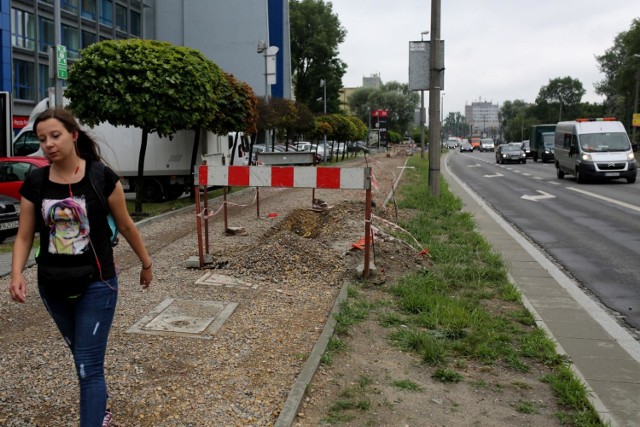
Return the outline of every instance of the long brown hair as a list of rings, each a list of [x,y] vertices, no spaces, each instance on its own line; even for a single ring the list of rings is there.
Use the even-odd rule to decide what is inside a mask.
[[[50,119],[57,119],[65,128],[69,133],[77,132],[78,136],[76,144],[76,151],[79,156],[86,160],[103,162],[100,148],[96,141],[84,131],[80,127],[75,118],[70,111],[62,107],[54,107],[46,110],[37,117],[33,125],[33,130],[37,135],[37,127],[40,122]]]

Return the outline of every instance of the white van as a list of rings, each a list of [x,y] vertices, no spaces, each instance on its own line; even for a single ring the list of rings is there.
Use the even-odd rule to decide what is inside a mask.
[[[625,178],[629,184],[636,182],[637,168],[634,152],[638,146],[632,146],[623,124],[615,119],[579,119],[574,121],[560,122],[556,125],[555,136],[555,164],[558,178],[563,179],[566,174],[574,175],[579,184],[590,178],[605,178],[610,179]]]

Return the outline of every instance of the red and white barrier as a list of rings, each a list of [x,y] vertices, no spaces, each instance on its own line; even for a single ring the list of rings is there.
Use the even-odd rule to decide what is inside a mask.
[[[214,166],[202,165],[199,169],[198,179],[201,186],[239,186],[262,187],[287,187],[325,189],[362,189],[366,190],[371,188],[371,173],[370,168],[313,167],[305,166]]]
[[[371,186],[372,176],[370,167],[357,168],[324,167],[306,166],[220,166],[203,164],[196,171],[196,179],[197,185],[195,189],[200,267],[204,267],[204,256],[202,248],[202,216],[205,220],[205,230],[206,252],[208,253],[207,191],[208,186],[224,186],[225,229],[226,231],[226,187],[281,187],[304,188],[321,189],[333,189],[366,190],[365,207],[365,236],[369,236],[371,232]],[[365,239],[364,262],[364,278],[368,277],[370,254],[370,239]],[[204,210],[200,205],[199,186],[204,187]]]

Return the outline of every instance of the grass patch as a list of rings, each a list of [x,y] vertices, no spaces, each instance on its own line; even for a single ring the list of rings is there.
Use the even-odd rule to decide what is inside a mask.
[[[371,408],[371,401],[366,397],[369,392],[370,386],[373,382],[372,378],[362,374],[358,379],[355,385],[345,388],[340,391],[338,400],[330,407],[327,416],[321,420],[322,423],[331,424],[335,424],[347,422],[359,418],[359,413],[367,411]]]
[[[445,383],[457,383],[462,381],[462,375],[448,368],[437,368],[432,376],[436,380]]]
[[[403,390],[415,392],[423,390],[422,389],[418,384],[410,380],[406,379],[402,380],[397,380],[390,382],[393,386]]]
[[[537,327],[533,317],[522,304],[519,292],[508,279],[507,269],[500,255],[494,252],[485,239],[476,231],[472,216],[462,210],[462,202],[449,191],[445,181],[441,181],[439,199],[430,195],[428,185],[428,160],[414,156],[409,159],[408,165],[415,168],[405,170],[402,184],[397,191],[399,208],[409,210],[417,214],[399,225],[410,232],[422,247],[429,248],[432,264],[431,269],[406,276],[388,288],[396,307],[387,305],[377,316],[379,323],[390,330],[389,337],[393,344],[404,350],[418,354],[423,362],[436,367],[432,378],[447,383],[463,381],[462,375],[452,369],[461,360],[472,360],[482,363],[489,369],[494,366],[506,367],[516,372],[530,372],[533,363],[542,363],[553,371],[542,380],[549,384],[565,410],[557,414],[558,420],[568,420],[566,425],[583,426],[601,426],[594,410],[589,404],[584,387],[567,366],[565,358],[557,354],[553,343],[542,329]],[[349,327],[369,315],[375,309],[354,292],[355,296],[349,296],[337,317],[339,324],[338,333],[347,333]],[[533,402],[518,402],[515,408],[520,413],[535,413],[538,409]],[[485,382],[477,382],[473,385],[478,388],[489,387]],[[398,387],[410,387],[409,383],[393,383]]]

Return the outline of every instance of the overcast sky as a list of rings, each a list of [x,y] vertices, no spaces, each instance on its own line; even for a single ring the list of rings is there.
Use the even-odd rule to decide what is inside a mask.
[[[464,105],[480,100],[501,104],[507,100],[521,99],[533,103],[541,87],[554,78],[569,76],[581,81],[586,91],[583,101],[601,102],[602,98],[595,93],[594,83],[603,80],[595,57],[614,45],[614,39],[619,33],[630,29],[633,18],[640,18],[640,0],[441,0],[441,39],[445,40],[445,67],[444,112],[458,111],[464,114]],[[349,66],[342,82],[345,87],[360,87],[363,77],[379,73],[383,82],[396,81],[408,83],[409,41],[420,40],[420,33],[431,29],[431,0],[333,0],[333,9],[347,33],[344,43],[339,46],[341,59]]]

